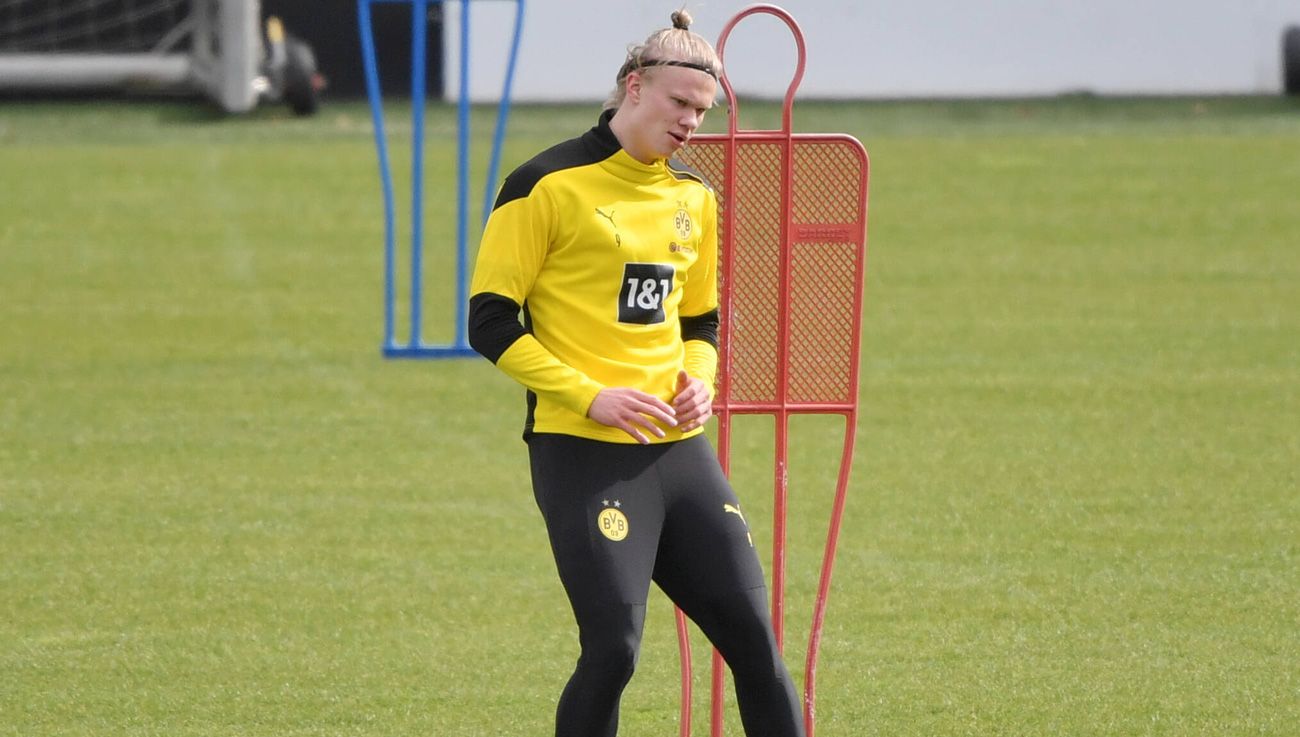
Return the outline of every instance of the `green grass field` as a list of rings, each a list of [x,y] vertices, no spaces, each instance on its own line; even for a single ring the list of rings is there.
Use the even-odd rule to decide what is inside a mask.
[[[553,704],[576,655],[572,624],[531,495],[520,429],[523,393],[484,361],[420,362],[382,360],[381,200],[367,112],[360,104],[333,104],[306,121],[272,109],[229,120],[187,103],[4,104],[0,107],[0,736],[530,736],[549,734]],[[1119,100],[1080,97],[1038,101],[807,103],[796,110],[797,130],[855,133],[873,156],[858,454],[819,672],[818,735],[1295,735],[1300,716],[1300,102],[1266,98]],[[790,663],[798,675],[839,436],[834,421],[804,417],[793,436]],[[676,735],[677,657],[670,609],[660,596],[651,610],[641,667],[625,698],[622,735]],[[432,269],[446,271],[453,210],[453,111],[431,110],[428,209]],[[735,476],[761,547],[770,544],[770,422],[739,425]],[[594,107],[516,108],[506,165],[590,125]],[[451,310],[441,279],[430,279],[431,310]],[[745,124],[771,125],[775,110],[759,104]],[[407,129],[392,110],[396,144]]]

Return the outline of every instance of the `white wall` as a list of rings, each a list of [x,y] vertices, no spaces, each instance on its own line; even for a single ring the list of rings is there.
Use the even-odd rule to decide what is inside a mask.
[[[800,98],[1048,95],[1086,90],[1102,94],[1274,93],[1281,90],[1281,34],[1287,25],[1300,24],[1300,0],[888,0],[785,0],[779,2],[801,25],[809,48],[805,77],[799,89]],[[667,25],[678,0],[528,0],[513,98],[518,101],[600,100],[609,92],[628,45]],[[784,25],[769,15],[743,20],[732,35],[723,57],[738,93],[780,98],[795,68],[794,44]],[[493,100],[500,96],[516,3],[474,1],[471,7],[471,100]],[[713,41],[733,14],[752,4],[746,0],[685,0],[696,21],[693,29]],[[460,2],[446,2],[447,88],[450,98],[457,98]]]

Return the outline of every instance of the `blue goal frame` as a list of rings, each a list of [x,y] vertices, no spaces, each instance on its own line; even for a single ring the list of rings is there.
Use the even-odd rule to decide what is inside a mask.
[[[470,0],[461,0],[458,120],[455,341],[449,345],[427,345],[422,339],[423,313],[423,231],[422,212],[423,190],[424,109],[426,100],[427,18],[429,5],[451,0],[358,0],[358,17],[367,92],[371,111],[384,203],[385,299],[383,353],[386,358],[444,358],[476,355],[467,338],[468,266],[468,222],[470,123],[469,78]],[[410,336],[406,343],[398,343],[395,333],[395,304],[396,258],[394,190],[385,133],[371,16],[371,6],[382,3],[404,3],[412,7],[412,64],[411,95],[412,117],[412,171]],[[523,22],[525,0],[509,0],[516,4],[513,36],[494,134],[482,212],[484,221],[490,213],[510,105],[510,99]]]

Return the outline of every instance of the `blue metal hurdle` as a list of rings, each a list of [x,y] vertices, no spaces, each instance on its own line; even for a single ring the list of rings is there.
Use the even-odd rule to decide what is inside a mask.
[[[455,339],[451,345],[428,345],[422,339],[423,314],[423,235],[422,210],[423,192],[424,110],[426,98],[427,18],[429,4],[451,0],[358,0],[358,16],[366,84],[372,118],[384,200],[385,298],[383,355],[388,358],[442,358],[475,355],[467,339],[470,111],[469,90],[470,0],[461,0],[458,124]],[[406,344],[398,343],[395,333],[396,273],[395,212],[393,185],[386,139],[371,17],[371,6],[381,3],[405,3],[412,8],[412,170],[410,335]],[[483,218],[489,216],[498,173],[523,22],[524,0],[511,0],[516,6],[512,43],[496,122],[484,196]]]

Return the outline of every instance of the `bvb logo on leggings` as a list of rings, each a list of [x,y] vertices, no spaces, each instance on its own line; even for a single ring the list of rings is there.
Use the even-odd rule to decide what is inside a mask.
[[[625,540],[629,533],[628,519],[620,509],[606,506],[597,517],[597,526],[603,536],[612,541],[617,542]],[[615,507],[620,506],[616,500]]]

